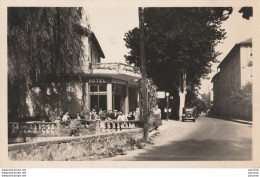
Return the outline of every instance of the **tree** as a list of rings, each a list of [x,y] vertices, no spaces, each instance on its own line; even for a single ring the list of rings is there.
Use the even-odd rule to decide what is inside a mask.
[[[141,83],[142,107],[142,117],[144,125],[144,140],[148,140],[149,128],[148,120],[149,120],[148,101],[148,90],[146,85],[147,83],[145,68],[145,60],[144,41],[144,29],[143,14],[142,10],[143,11],[141,7],[140,6],[138,10],[139,12],[139,17],[140,35],[140,42],[141,60],[141,68],[142,78]]]
[[[28,91],[32,87],[37,86],[42,88],[52,75],[57,75],[57,73],[73,73],[79,68],[79,59],[83,52],[81,36],[77,31],[77,28],[81,21],[82,17],[82,8],[59,8],[55,7],[51,8],[39,7],[9,7],[8,10],[8,73],[8,97],[9,111],[13,112],[17,111],[17,106],[19,104],[19,93]]]
[[[201,95],[202,99],[206,104],[206,110],[211,109],[211,102],[210,97],[210,93],[206,94],[205,93]]]
[[[239,11],[239,13],[242,13],[242,17],[248,20],[249,20],[249,18],[253,16],[253,7],[242,7]]]
[[[201,78],[205,78],[210,71],[211,62],[217,62],[216,57],[220,54],[213,49],[221,40],[225,38],[225,30],[221,28],[221,23],[228,18],[232,12],[232,8],[144,8],[144,19],[145,25],[144,29],[145,33],[145,45],[147,73],[149,77],[153,78],[154,82],[160,89],[170,91],[179,103],[179,117],[181,120],[182,112],[182,108],[184,107],[187,91],[196,92],[199,88]],[[131,63],[134,63],[138,66],[140,66],[140,58],[139,29],[136,28],[127,32],[124,39],[126,43],[126,47],[130,49],[129,54],[125,56],[126,60]]]
[[[250,106],[252,105],[252,83],[249,82],[245,84],[242,88],[232,91],[229,93],[229,97],[227,99],[233,100],[232,101],[236,104],[238,104]]]

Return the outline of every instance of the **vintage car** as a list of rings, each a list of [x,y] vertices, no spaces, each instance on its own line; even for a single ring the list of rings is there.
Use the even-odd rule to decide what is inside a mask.
[[[196,119],[195,113],[195,109],[193,108],[183,108],[183,110],[182,121],[187,120],[192,120],[194,123]]]

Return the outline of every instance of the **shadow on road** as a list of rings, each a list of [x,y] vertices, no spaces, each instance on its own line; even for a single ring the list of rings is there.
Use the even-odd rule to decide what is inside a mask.
[[[247,161],[252,160],[252,140],[249,138],[244,138],[239,141],[225,140],[192,140],[178,141],[174,141],[166,145],[158,146],[154,146],[146,150],[144,153],[140,153],[138,156],[134,156],[131,160],[138,161]]]

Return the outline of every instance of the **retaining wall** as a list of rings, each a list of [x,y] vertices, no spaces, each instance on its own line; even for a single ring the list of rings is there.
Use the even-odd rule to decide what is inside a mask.
[[[90,156],[96,154],[101,155],[106,153],[114,149],[114,148],[131,146],[130,142],[132,138],[136,140],[143,138],[143,131],[142,127],[137,129],[120,132],[106,133],[98,135],[91,135],[76,137],[72,137],[62,138],[58,140],[50,140],[46,141],[25,143],[15,144],[10,144],[8,147],[8,155],[10,160],[25,161],[48,161],[52,160],[57,161],[62,161],[81,158]]]

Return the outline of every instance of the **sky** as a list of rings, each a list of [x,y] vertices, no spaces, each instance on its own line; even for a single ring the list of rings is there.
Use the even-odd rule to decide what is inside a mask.
[[[125,63],[124,55],[126,55],[129,50],[125,46],[124,38],[124,34],[128,31],[138,26],[139,25],[138,16],[138,11],[137,7],[112,6],[108,8],[105,6],[95,6],[94,8],[88,7],[85,7],[89,15],[89,20],[91,27],[91,29],[95,34],[98,40],[105,55],[105,59],[102,59],[102,62],[110,63],[111,62],[120,62]]]
[[[130,51],[125,47],[124,34],[128,31],[134,28],[139,26],[138,15],[138,6],[127,6],[119,5],[121,6],[94,5],[89,4],[83,8],[87,11],[91,29],[95,34],[98,40],[105,55],[105,59],[102,59],[102,62],[110,63],[113,62],[125,62],[124,56]],[[233,12],[230,17],[227,21],[223,22],[222,27],[227,31],[226,39],[216,47],[216,51],[223,53],[217,58],[221,62],[235,44],[252,37],[253,31],[253,18],[250,18],[250,20],[243,19],[241,13],[238,13],[240,7],[233,7]],[[216,74],[217,70],[218,63],[212,65],[212,73],[208,75],[209,80],[201,80],[201,88],[199,91],[200,94],[207,93],[212,89],[212,85],[211,81],[212,77]]]

